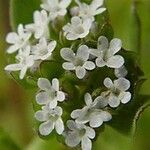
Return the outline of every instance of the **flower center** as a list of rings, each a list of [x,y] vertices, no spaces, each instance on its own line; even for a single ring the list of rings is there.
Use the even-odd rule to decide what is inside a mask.
[[[77,57],[76,57],[73,63],[75,66],[83,66],[84,62],[81,58]]]

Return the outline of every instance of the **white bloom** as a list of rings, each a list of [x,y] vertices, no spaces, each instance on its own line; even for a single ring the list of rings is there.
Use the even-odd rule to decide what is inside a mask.
[[[78,17],[74,17],[71,19],[71,23],[69,23],[63,27],[64,34],[68,40],[75,40],[77,39],[86,37],[89,33],[92,23],[93,22],[89,19],[82,20],[82,19]]]
[[[126,77],[128,73],[128,72],[125,66],[124,65],[119,68],[115,68],[115,76],[118,78],[122,77]]]
[[[33,46],[32,51],[33,56],[34,54],[34,59],[37,60],[47,60],[51,56],[53,51],[55,48],[57,43],[55,42],[57,41],[52,41],[49,43],[46,42],[48,41],[44,38],[42,38],[38,41],[40,42],[35,46]]]
[[[23,79],[27,71],[27,69],[32,67],[34,63],[34,59],[32,55],[30,55],[30,46],[28,46],[24,49],[20,49],[20,50],[17,56],[16,55],[16,59],[20,62],[19,63],[13,64],[11,64],[5,67],[5,70],[8,71],[20,71],[20,79]]]
[[[10,46],[7,50],[8,53],[13,53],[22,48],[23,48],[28,45],[30,37],[31,37],[31,33],[25,32],[25,31],[22,24],[20,24],[19,26],[18,24],[18,28],[17,32],[19,33],[12,32],[10,34],[9,32],[6,38],[6,41],[10,44],[12,44],[12,46]]]
[[[127,79],[123,78],[120,78],[116,80],[115,79],[113,83],[112,80],[110,78],[106,78],[104,81],[104,85],[110,90],[107,91],[102,93],[102,96],[106,97],[108,100],[108,104],[112,107],[118,107],[120,103],[120,102],[124,104],[128,103],[131,99],[131,93],[126,91],[130,88],[130,83]]]
[[[84,124],[89,122],[89,125],[94,128],[96,128],[102,125],[104,121],[105,122],[111,120],[112,117],[110,113],[106,111],[104,111],[100,108],[103,108],[107,106],[108,102],[107,100],[100,96],[95,99],[93,103],[92,100],[90,93],[86,93],[85,96],[85,100],[86,106],[81,109],[74,110],[71,114],[71,116],[73,119],[77,119],[75,121],[78,123]]]
[[[65,136],[65,142],[68,146],[73,147],[75,147],[81,143],[82,150],[91,150],[92,148],[92,144],[91,139],[94,139],[95,137],[95,133],[94,129],[91,128],[82,124],[75,123],[73,120],[69,120],[68,122],[67,120],[67,126],[69,129],[69,130]]]
[[[26,25],[26,27],[25,25],[26,31],[33,33],[35,38],[38,39],[40,39],[42,37],[47,37],[45,38],[49,37],[49,31],[48,26],[49,20],[47,14],[48,13],[44,10],[40,11],[35,11],[34,14],[34,23]]]
[[[61,52],[61,56],[64,60],[69,61],[64,63],[63,64],[63,68],[66,70],[75,70],[76,74],[76,76],[80,79],[82,79],[86,74],[86,70],[93,70],[95,68],[95,64],[91,61],[88,61],[89,57],[89,48],[85,45],[81,45],[78,49],[76,54],[69,48],[65,48],[61,49],[60,54]]]
[[[71,9],[71,13],[73,16],[78,15],[78,16],[84,18],[82,19],[87,19],[87,18],[92,20],[93,22],[95,19],[94,17],[99,14],[100,14],[106,10],[106,8],[102,8],[101,6],[103,5],[103,1],[105,0],[93,0],[90,5],[86,4],[87,3],[82,3],[78,0],[76,0],[76,2],[79,6],[80,7],[75,7]]]
[[[120,68],[124,63],[124,59],[123,57],[119,55],[115,55],[117,52],[121,50],[122,44],[121,40],[116,38],[112,40],[111,39],[110,45],[107,38],[103,36],[102,36],[100,37],[99,37],[98,41],[98,45],[97,49],[91,49],[91,52],[90,52],[92,55],[97,57],[96,61],[96,65],[99,67],[102,67],[107,66],[111,68]]]
[[[35,113],[35,117],[38,121],[43,122],[39,127],[39,130],[40,134],[45,136],[50,134],[53,130],[55,127],[55,129],[58,134],[62,134],[64,130],[64,124],[61,117],[62,115],[62,108],[58,106],[56,108],[52,109],[51,110],[48,106],[44,106],[43,105],[42,110],[40,110]]]
[[[50,108],[55,108],[57,105],[58,101],[61,102],[65,100],[65,96],[64,92],[60,91],[59,88],[59,80],[55,78],[55,79],[52,80],[52,86],[48,79],[43,78],[39,78],[38,81],[38,87],[39,87],[41,91],[36,95],[36,100],[38,104],[43,105],[47,105],[45,104],[49,105]]]
[[[67,7],[70,5],[71,1],[72,0],[44,0],[43,4],[41,4],[41,8],[42,8],[47,11],[49,12],[50,21],[51,20],[53,20],[60,16],[65,16],[67,12]]]

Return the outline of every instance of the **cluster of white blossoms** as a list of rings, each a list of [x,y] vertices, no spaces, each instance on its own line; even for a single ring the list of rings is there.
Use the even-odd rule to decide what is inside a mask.
[[[66,100],[67,91],[63,92],[63,89],[60,84],[59,79],[55,78],[50,82],[48,79],[42,77],[38,79],[38,83],[39,91],[36,96],[36,103],[41,106],[41,109],[35,113],[35,118],[42,123],[39,127],[39,131],[41,135],[46,136],[50,134],[55,129],[58,134],[64,136],[66,145],[73,147],[81,145],[82,150],[92,150],[92,141],[95,137],[96,133],[94,129],[100,127],[104,123],[109,121],[113,118],[108,108],[117,108],[121,103],[125,104],[131,100],[131,93],[128,91],[130,87],[130,82],[125,78],[128,73],[125,66],[125,61],[123,57],[117,53],[122,49],[122,43],[120,39],[115,38],[110,41],[104,36],[99,36],[97,43],[97,48],[93,48],[81,43],[75,50],[73,47],[65,47],[60,49],[60,55],[64,61],[62,65],[62,68],[67,71],[73,72],[79,80],[85,79],[89,72],[91,72],[98,68],[107,67],[113,69],[116,78],[113,82],[109,77],[105,78],[103,83],[106,90],[101,93],[96,97],[89,93],[85,93],[84,98],[86,105],[79,109],[73,110],[70,116],[73,120],[68,120],[65,127],[62,119],[63,117],[63,110],[58,104]],[[57,47],[58,41],[51,39],[51,34],[49,30],[49,24],[61,17],[62,19],[68,12],[72,17],[70,22],[63,26],[62,30],[66,39],[71,42],[77,40],[87,37],[93,25],[96,21],[95,16],[101,14],[107,9],[103,7],[103,0],[93,0],[89,5],[78,0],[75,0],[76,5],[68,11],[69,6],[73,0],[43,0],[41,6],[42,10],[35,10],[33,17],[33,23],[23,26],[22,24],[18,25],[18,29],[17,32],[12,32],[7,35],[6,40],[11,45],[7,50],[8,54],[16,53],[16,63],[6,66],[5,70],[10,72],[13,71],[20,71],[20,79],[24,78],[28,69],[34,70],[35,66],[38,68],[41,62],[47,60],[52,59],[53,53]]]

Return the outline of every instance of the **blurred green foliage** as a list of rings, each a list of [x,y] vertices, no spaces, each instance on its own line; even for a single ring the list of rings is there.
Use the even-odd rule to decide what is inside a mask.
[[[36,131],[34,129],[35,126],[33,118],[33,114],[32,101],[34,101],[34,92],[30,89],[25,89],[20,85],[8,78],[3,70],[3,69],[7,62],[7,56],[5,53],[6,46],[5,39],[6,34],[10,31],[9,14],[9,0],[0,0],[0,57],[1,55],[0,64],[0,114],[0,149],[5,150],[16,150],[20,149],[33,150],[67,150],[64,147],[56,142],[56,139],[52,139],[49,141],[44,141],[39,138]],[[141,91],[142,94],[149,94],[150,88],[150,71],[149,67],[150,59],[149,61],[150,51],[150,33],[149,35],[150,27],[149,11],[150,9],[150,0],[136,0],[137,2],[136,9],[142,24],[138,24],[138,19],[136,15],[133,11],[133,0],[107,0],[106,3],[110,16],[111,23],[113,27],[114,31],[114,36],[122,39],[123,41],[124,48],[130,50],[138,52],[140,49],[141,53],[141,65],[145,73],[147,80],[144,85]],[[133,140],[130,136],[126,136],[121,134],[107,125],[105,127],[105,132],[102,132],[98,139],[94,145],[94,150],[148,150],[150,149],[150,145],[149,141],[150,137],[150,108],[147,108],[142,114],[138,122],[137,127],[136,134]],[[19,9],[23,12],[23,16],[17,21],[23,23],[22,18],[29,17],[32,21],[32,15],[28,12],[27,14],[25,7]],[[30,8],[30,12],[38,7],[38,5],[34,8],[31,7],[33,1],[39,3],[39,0],[26,0],[26,5]],[[22,0],[15,0],[16,3],[22,3]],[[139,50],[137,47],[141,45]],[[137,43],[141,41],[141,44]]]

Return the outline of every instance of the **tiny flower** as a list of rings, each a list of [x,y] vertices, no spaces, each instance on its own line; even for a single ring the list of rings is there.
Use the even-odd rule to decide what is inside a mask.
[[[91,139],[94,139],[95,137],[95,133],[94,129],[91,128],[85,125],[81,124],[79,124],[73,121],[74,120],[71,120],[67,121],[67,126],[69,129],[69,130],[65,136],[65,143],[70,147],[75,147],[79,145],[81,143],[82,150],[91,150],[92,148],[92,144]]]
[[[49,12],[50,21],[51,19],[52,21],[58,17],[61,16],[65,16],[67,12],[67,7],[70,5],[71,1],[72,0],[44,0],[44,2],[45,3],[41,4],[41,8]]]
[[[76,54],[69,48],[65,48],[61,49],[60,53],[62,58],[67,61],[69,61],[64,63],[63,64],[63,68],[66,70],[75,70],[76,74],[76,76],[80,79],[84,78],[84,77],[86,74],[86,70],[93,70],[95,68],[95,64],[91,61],[88,61],[89,57],[89,48],[85,45],[81,45],[78,49]]]
[[[117,78],[126,77],[128,73],[128,72],[125,66],[124,65],[119,68],[116,68],[115,71],[115,75]]]
[[[95,19],[94,17],[99,14],[100,14],[106,10],[106,8],[102,8],[101,6],[103,5],[103,1],[105,0],[93,0],[90,5],[86,4],[87,3],[82,3],[78,0],[76,0],[76,4],[77,3],[79,7],[75,7],[71,9],[71,13],[73,16],[78,15],[80,17],[84,19],[88,19],[87,18],[92,20],[93,22]]]
[[[49,37],[49,31],[48,26],[49,20],[47,14],[48,13],[44,10],[40,11],[35,11],[34,14],[34,23],[26,25],[26,27],[25,25],[26,31],[33,33],[35,38],[38,39],[42,38],[43,37],[47,37],[45,38]]]
[[[52,86],[48,79],[43,78],[39,78],[38,81],[38,87],[39,87],[41,91],[36,95],[36,102],[41,105],[49,105],[50,108],[55,108],[57,105],[58,101],[61,102],[65,100],[65,96],[64,92],[60,91],[59,88],[59,80],[55,78],[55,79],[52,80]]]
[[[45,38],[41,38],[39,41],[39,43],[37,45],[33,46],[32,51],[33,56],[34,54],[34,59],[37,60],[47,60],[52,54],[52,53],[55,48],[57,43],[55,42],[57,41],[51,41],[49,44]]]
[[[114,108],[119,106],[120,104],[120,102],[124,104],[128,103],[131,99],[131,93],[126,91],[130,88],[130,83],[127,79],[123,78],[120,78],[116,80],[114,80],[114,83],[110,78],[106,78],[104,81],[104,85],[108,88],[108,91],[107,92],[103,92],[102,95],[103,96],[107,98],[108,99],[108,103],[111,107],[115,107]]]
[[[8,34],[6,38],[6,41],[10,44],[12,44],[7,50],[8,53],[13,53],[22,48],[23,48],[29,44],[29,40],[31,36],[31,33],[25,32],[25,31],[22,24],[20,24],[19,26],[18,24],[18,29],[17,31],[18,33],[13,32],[9,33]]]
[[[34,59],[32,55],[30,55],[30,46],[28,46],[24,49],[20,49],[20,50],[17,56],[16,55],[16,59],[20,62],[19,63],[13,64],[11,64],[5,67],[5,70],[8,71],[20,71],[20,79],[23,79],[27,71],[27,69],[32,67],[34,63]]]
[[[69,23],[63,27],[64,34],[68,40],[75,40],[77,39],[86,37],[89,33],[92,23],[90,19],[87,19],[83,20],[80,18],[76,16],[77,17],[73,17],[71,20],[71,23]]]
[[[43,122],[39,127],[39,130],[40,134],[46,136],[50,134],[54,129],[54,127],[56,131],[59,135],[63,133],[64,129],[64,124],[61,117],[62,115],[62,108],[58,106],[57,107],[53,109],[49,108],[49,106],[44,106],[43,105],[42,110],[40,110],[35,113],[35,117],[38,121]]]
[[[119,55],[115,55],[117,52],[121,50],[122,44],[121,40],[120,39],[116,39],[116,38],[111,40],[110,45],[107,38],[103,36],[100,36],[98,40],[98,44],[97,49],[91,49],[90,53],[94,56],[98,58],[96,60],[96,64],[98,67],[102,67],[106,66],[112,68],[120,68],[124,63],[124,59],[123,57]]]
[[[89,122],[89,125],[94,128],[96,128],[102,125],[104,121],[105,122],[111,120],[112,117],[110,113],[106,111],[103,111],[102,108],[106,107],[108,103],[107,100],[100,96],[95,99],[93,103],[90,93],[86,93],[85,96],[85,100],[86,106],[81,109],[74,110],[71,114],[71,116],[73,119],[77,119],[75,121],[78,123],[84,124]]]

